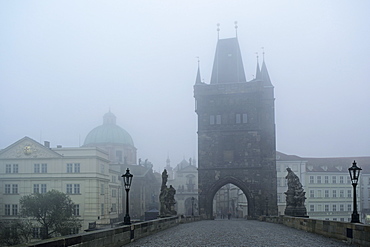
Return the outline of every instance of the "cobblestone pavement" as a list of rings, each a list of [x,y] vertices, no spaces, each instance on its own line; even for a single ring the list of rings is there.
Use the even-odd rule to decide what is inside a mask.
[[[351,246],[349,244],[336,240],[288,227],[283,225],[251,220],[209,220],[191,223],[181,224],[153,235],[138,240],[123,246],[141,246],[152,247],[159,246],[164,247],[171,246],[180,246],[178,247],[193,246],[248,246],[258,247],[267,246],[302,247],[328,247]]]

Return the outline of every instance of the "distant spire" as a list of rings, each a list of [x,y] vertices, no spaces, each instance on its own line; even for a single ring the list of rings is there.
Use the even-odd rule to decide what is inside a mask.
[[[219,39],[220,25],[218,22],[217,25],[218,39]]]
[[[200,62],[199,57],[197,57],[198,61],[198,68],[197,73],[196,80],[195,84],[201,84],[202,83],[200,73]]]
[[[257,64],[256,73],[256,77],[257,81],[259,79],[261,79],[261,71],[259,65],[259,59],[258,52],[256,52]]]
[[[236,37],[238,37],[237,28],[238,30],[237,21],[236,21],[234,22],[235,26]]]
[[[265,65],[264,52],[263,50],[263,60],[261,71],[261,78],[263,82],[263,85],[266,86],[272,86],[272,85],[269,75],[266,64]],[[261,48],[263,49],[263,47]]]

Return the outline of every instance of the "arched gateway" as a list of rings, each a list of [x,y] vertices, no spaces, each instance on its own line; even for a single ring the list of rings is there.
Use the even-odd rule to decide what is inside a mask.
[[[243,191],[248,201],[248,216],[255,217],[268,213],[277,215],[277,192],[275,150],[274,90],[269,77],[264,60],[260,71],[258,60],[255,79],[247,82],[245,77],[241,54],[237,38],[218,39],[210,84],[203,83],[200,78],[200,70],[198,65],[198,72],[194,89],[194,95],[196,102],[196,112],[198,116],[198,179],[199,201],[199,213],[203,218],[212,219],[213,215],[212,203],[215,193],[223,186],[229,183],[236,185]]]

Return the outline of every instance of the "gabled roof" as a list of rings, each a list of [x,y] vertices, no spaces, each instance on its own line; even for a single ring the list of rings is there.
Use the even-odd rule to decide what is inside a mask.
[[[211,78],[210,84],[232,83],[241,82],[246,82],[246,79],[240,49],[237,38],[231,38],[227,39],[219,39],[217,44],[212,73]]]
[[[9,159],[30,158],[58,158],[63,157],[63,156],[47,147],[28,137],[24,137],[6,148],[0,151],[0,159]]]

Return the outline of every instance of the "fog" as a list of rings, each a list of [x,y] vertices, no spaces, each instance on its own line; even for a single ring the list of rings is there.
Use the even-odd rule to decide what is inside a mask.
[[[197,117],[194,111],[193,86],[195,82],[199,56],[202,79],[209,84],[217,39],[216,23],[220,23],[220,38],[235,37],[234,21],[238,22],[238,38],[242,53],[247,80],[252,80],[256,67],[256,51],[261,63],[263,49],[270,77],[275,89],[276,138],[278,151],[305,157],[370,156],[370,79],[370,62],[369,1],[317,1],[172,1],[168,0],[148,1],[11,1],[1,0],[0,5],[0,149],[7,147],[26,135],[39,142],[50,141],[52,146],[76,147],[82,144],[89,131],[102,123],[104,114],[110,110],[116,115],[118,125],[130,133],[138,150],[138,158],[149,159],[157,170],[162,170],[168,155],[173,165],[197,155]]]

